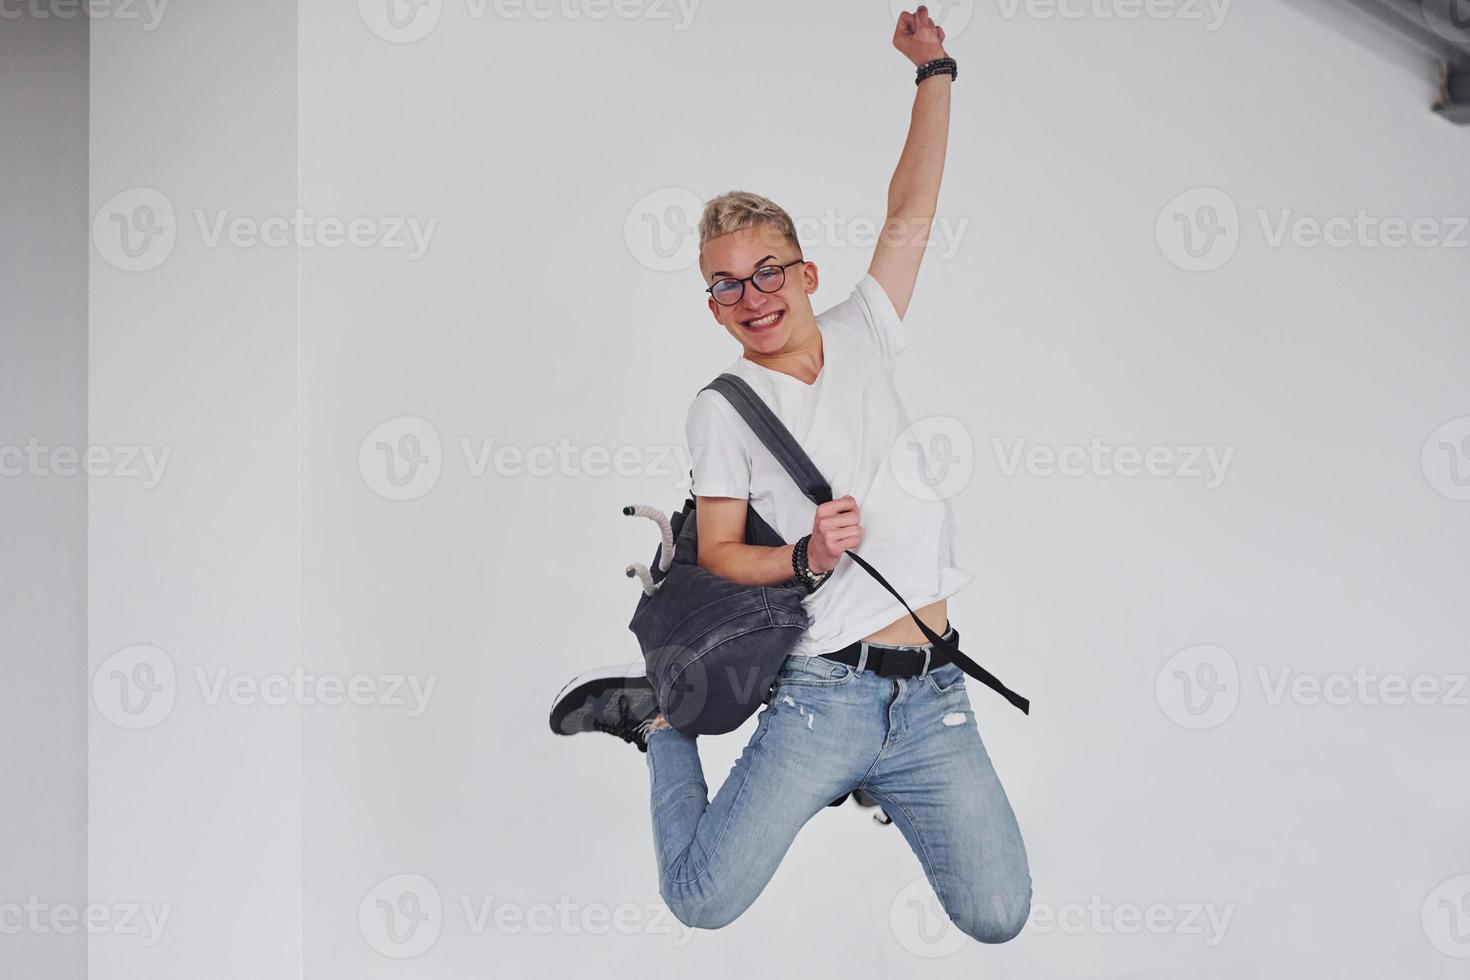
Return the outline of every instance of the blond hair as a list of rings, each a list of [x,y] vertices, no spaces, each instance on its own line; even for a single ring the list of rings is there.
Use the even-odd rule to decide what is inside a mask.
[[[703,271],[703,253],[705,246],[710,239],[762,224],[770,225],[800,251],[801,247],[793,221],[786,211],[766,197],[747,191],[734,190],[719,195],[706,202],[699,224],[699,246],[701,271]]]

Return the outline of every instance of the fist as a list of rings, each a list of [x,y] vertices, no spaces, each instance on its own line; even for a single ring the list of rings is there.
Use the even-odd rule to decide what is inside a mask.
[[[855,547],[861,542],[862,533],[858,504],[850,494],[817,506],[808,549],[808,564],[813,572],[822,573],[832,570],[843,552]]]
[[[893,41],[894,46],[917,67],[929,61],[948,56],[942,47],[945,36],[943,28],[936,25],[930,16],[927,6],[919,5],[914,12],[904,12],[900,14],[895,30]]]

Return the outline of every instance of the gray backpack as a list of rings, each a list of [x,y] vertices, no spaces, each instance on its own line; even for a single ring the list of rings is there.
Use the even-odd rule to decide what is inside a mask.
[[[629,625],[642,649],[656,700],[671,726],[691,735],[720,734],[736,729],[767,700],[773,681],[809,623],[802,601],[808,593],[794,578],[775,586],[742,585],[715,575],[698,565],[696,503],[692,493],[672,519],[642,504],[623,508],[625,514],[653,519],[664,535],[651,566],[629,565],[627,575],[640,577],[644,587]],[[810,500],[819,505],[834,499],[830,487],[785,426],[742,378],[725,372],[705,387],[722,394]],[[906,608],[928,641],[945,650],[963,671],[995,690],[1024,713],[1029,713],[1029,701],[1012,691],[920,620],[899,593],[853,549],[843,553],[862,567]],[[751,506],[747,508],[745,543],[773,547],[788,544]]]

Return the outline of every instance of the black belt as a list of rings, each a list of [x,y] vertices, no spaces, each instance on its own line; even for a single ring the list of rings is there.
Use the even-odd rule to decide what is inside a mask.
[[[859,640],[837,651],[818,655],[856,668],[861,661],[863,645],[867,644],[868,654],[864,669],[874,671],[878,676],[910,678],[920,676],[939,667],[955,662],[944,648],[933,644],[925,644],[907,648],[874,644]],[[958,632],[947,623],[944,637],[954,644],[958,644]]]
[[[958,649],[958,632],[947,624],[948,630],[953,631],[953,640],[937,635],[910,610],[911,617],[931,642],[916,649],[906,649],[868,644],[868,658],[865,668],[873,670],[881,676],[913,677],[947,663],[956,663],[964,673],[982,682],[1024,713],[1029,714],[1029,700],[1009,689],[992,674]],[[843,649],[820,656],[855,667],[859,662],[864,641],[857,641]],[[848,555],[871,571],[875,578],[902,602],[902,598],[885,580],[849,550]]]

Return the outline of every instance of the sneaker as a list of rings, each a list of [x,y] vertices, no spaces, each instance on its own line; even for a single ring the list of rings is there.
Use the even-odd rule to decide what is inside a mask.
[[[606,732],[633,744],[642,752],[647,752],[647,738],[654,719],[659,713],[652,686],[646,675],[646,663],[641,661],[598,668],[579,675],[566,684],[553,701],[550,716],[550,727],[556,735],[569,735],[592,731]]]
[[[892,820],[881,806],[877,800],[860,788],[853,791],[852,797],[855,804],[863,808],[876,808],[877,812],[873,814],[873,820],[881,825],[890,825]]]

